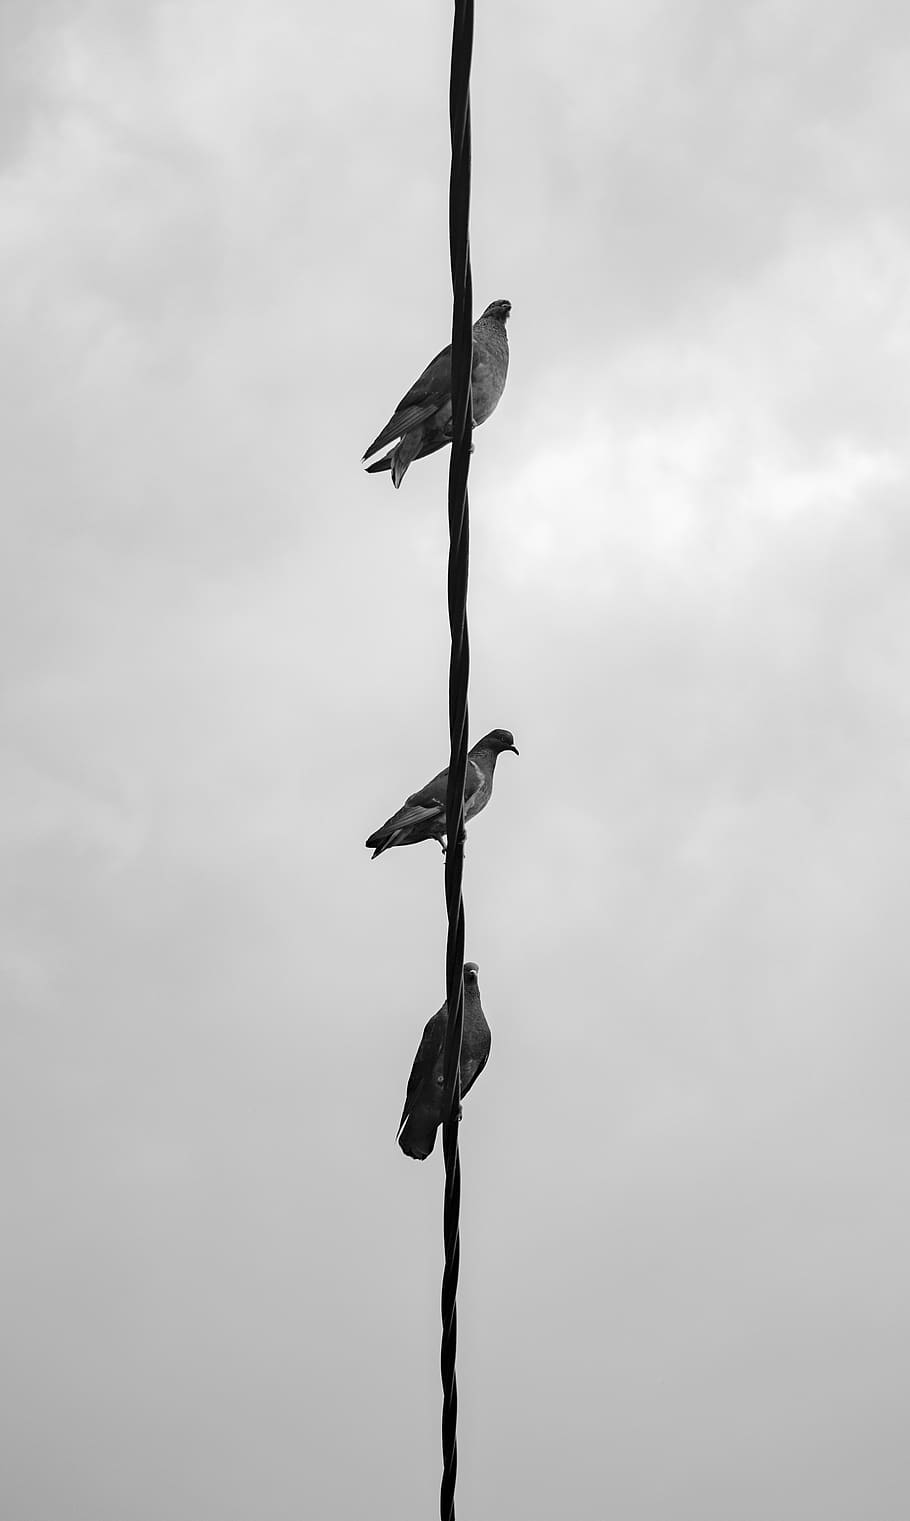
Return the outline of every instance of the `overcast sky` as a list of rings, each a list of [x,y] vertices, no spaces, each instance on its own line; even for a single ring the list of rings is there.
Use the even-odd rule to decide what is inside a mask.
[[[908,1151],[910,820],[910,191],[910,14],[885,0],[612,4],[479,3],[473,80],[475,305],[511,299],[512,375],[472,459],[472,735],[510,727],[522,754],[501,757],[493,802],[468,834],[466,932],[494,1037],[490,1065],[464,1106],[458,1514],[466,1520],[899,1521],[910,1512],[910,1249]],[[447,760],[446,453],[415,464],[397,493],[358,458],[451,327],[447,240],[449,6],[438,3],[313,7],[285,0],[4,0],[0,18],[0,464],[2,479],[2,1279],[3,1516],[10,1521],[285,1521],[429,1518],[437,1511],[442,1164],[403,1158],[395,1129],[419,1032],[445,992],[442,857],[432,842],[370,861],[363,839]]]

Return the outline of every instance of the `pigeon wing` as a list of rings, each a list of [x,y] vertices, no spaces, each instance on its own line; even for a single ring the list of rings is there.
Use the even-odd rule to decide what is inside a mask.
[[[445,812],[449,770],[448,766],[417,792],[406,799],[404,809],[415,808],[440,812]],[[468,801],[482,784],[484,779],[483,774],[474,760],[469,755],[466,772],[465,791],[465,800]]]
[[[378,833],[385,835],[389,833],[408,829],[416,825],[437,817],[444,813],[444,805],[423,806],[406,803],[396,814],[392,816]]]
[[[438,353],[398,404],[392,417],[361,458],[365,460],[384,446],[427,421],[451,396],[451,364],[450,345]]]
[[[448,769],[447,767],[422,788],[407,798],[402,808],[385,823],[367,843],[376,842],[380,836],[387,837],[389,833],[409,828],[432,819],[443,818],[445,814]],[[484,780],[475,762],[469,759],[466,777],[466,803]]]
[[[431,1077],[444,1038],[446,1011],[445,1002],[440,1009],[426,1024],[417,1053],[414,1060],[407,1087],[406,1096],[398,1128],[399,1135],[422,1085]]]
[[[484,1069],[489,1059],[489,1050],[488,1050],[461,1091],[461,1097],[464,1098],[476,1081]]]

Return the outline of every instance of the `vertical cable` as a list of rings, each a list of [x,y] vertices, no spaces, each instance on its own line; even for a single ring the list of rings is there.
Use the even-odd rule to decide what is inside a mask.
[[[461,1182],[458,1137],[460,1101],[460,1059],[463,1027],[465,926],[462,893],[464,846],[464,797],[468,748],[468,702],[469,648],[467,618],[469,523],[467,486],[473,426],[471,380],[473,353],[472,324],[472,287],[469,240],[471,153],[469,82],[473,41],[474,0],[455,0],[450,87],[451,165],[449,203],[450,254],[453,292],[452,359],[452,442],[448,490],[449,547],[448,570],[448,604],[451,644],[449,679],[450,760],[446,807],[445,895],[447,908],[446,991],[448,1013],[444,1060],[444,1104],[443,1143],[445,1182],[443,1221],[445,1260],[441,1296],[442,1330],[441,1346],[443,1471],[440,1492],[440,1521],[454,1521],[457,1462],[456,1304],[460,1251],[459,1220]]]

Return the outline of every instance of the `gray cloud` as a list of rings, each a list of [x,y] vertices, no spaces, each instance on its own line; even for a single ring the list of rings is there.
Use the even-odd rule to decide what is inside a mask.
[[[846,5],[836,17],[807,4],[557,13],[512,5],[477,15],[473,244],[477,301],[512,299],[513,375],[472,461],[472,728],[512,727],[522,754],[502,760],[494,802],[469,834],[467,932],[493,1030],[492,1063],[465,1106],[459,1507],[469,1514],[580,1512],[837,1521],[902,1514],[908,1485],[898,1415],[906,1405],[906,1071],[907,569],[906,21],[893,7]],[[222,8],[6,7],[2,163],[3,793],[4,1412],[11,1450],[2,1508],[19,1521],[281,1516],[415,1513],[437,1493],[441,1168],[405,1165],[393,1136],[416,1036],[441,997],[445,925],[439,852],[429,845],[369,863],[362,839],[446,758],[445,458],[423,461],[398,493],[356,472],[359,452],[448,330],[446,28],[428,7],[307,16],[277,1],[256,14]]]

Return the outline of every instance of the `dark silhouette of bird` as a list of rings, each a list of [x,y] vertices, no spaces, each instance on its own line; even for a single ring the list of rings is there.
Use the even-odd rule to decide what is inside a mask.
[[[447,767],[422,788],[407,798],[403,806],[366,840],[366,846],[373,850],[373,859],[391,847],[413,844],[430,839],[439,840],[445,853]],[[469,750],[465,786],[465,823],[486,807],[492,793],[495,766],[499,754],[506,749],[518,755],[512,734],[508,730],[494,729]]]
[[[438,1127],[443,1119],[444,1050],[448,1016],[447,1005],[446,1001],[426,1025],[412,1068],[399,1127],[398,1143],[405,1154],[419,1160],[426,1159],[433,1151]],[[487,1063],[491,1045],[491,1033],[482,1008],[477,978],[477,963],[469,962],[464,965],[464,1014],[460,1065],[461,1095],[463,1099]]]
[[[363,455],[363,461],[396,439],[401,440],[385,456],[367,467],[369,474],[391,469],[393,485],[398,488],[409,466],[416,459],[432,453],[452,442],[451,345],[447,345],[431,362],[399,403],[391,419]],[[502,395],[507,377],[509,355],[506,325],[512,304],[504,299],[491,303],[473,325],[472,400],[474,427],[479,426],[492,414]]]

